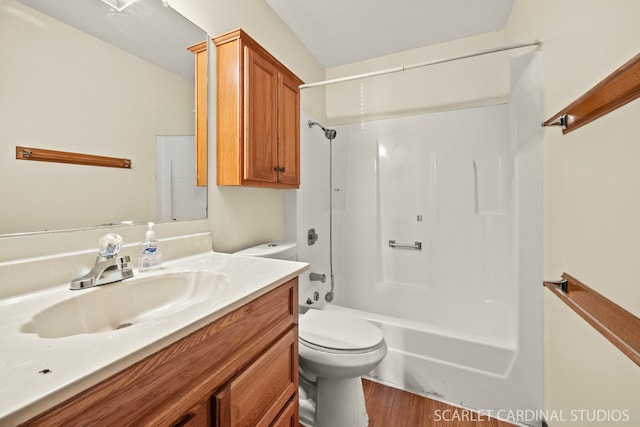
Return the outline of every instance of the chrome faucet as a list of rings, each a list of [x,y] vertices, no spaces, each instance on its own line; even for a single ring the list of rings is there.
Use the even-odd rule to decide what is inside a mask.
[[[130,261],[130,256],[116,256],[122,245],[122,237],[114,233],[109,233],[100,238],[100,247],[95,266],[85,275],[72,281],[70,285],[70,290],[84,289],[116,282],[120,281],[133,277],[133,271],[126,267]]]

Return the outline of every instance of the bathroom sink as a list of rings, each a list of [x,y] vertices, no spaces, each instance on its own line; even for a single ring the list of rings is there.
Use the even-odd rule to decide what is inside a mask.
[[[22,326],[22,332],[36,334],[42,338],[58,338],[81,334],[92,334],[119,330],[127,327],[174,314],[205,301],[212,296],[218,297],[227,294],[226,290],[229,286],[228,275],[207,271],[184,271],[132,279],[77,292],[73,297],[50,306],[32,316],[31,321]]]

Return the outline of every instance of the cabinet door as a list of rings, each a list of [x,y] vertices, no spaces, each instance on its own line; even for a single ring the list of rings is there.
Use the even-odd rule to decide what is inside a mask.
[[[299,427],[299,403],[298,398],[296,395],[289,403],[276,419],[271,425],[271,427]]]
[[[277,144],[278,90],[278,70],[273,64],[257,52],[245,46],[245,91],[244,102],[245,106],[244,135],[244,179],[252,181],[277,182]]]
[[[278,120],[278,163],[280,170],[278,178],[281,183],[293,186],[298,188],[300,181],[300,175],[299,170],[300,156],[299,152],[300,142],[300,100],[298,82],[284,74],[280,74],[280,80],[278,98],[278,111],[279,115]]]
[[[294,327],[226,386],[215,396],[216,422],[217,427],[259,427],[272,425],[282,411],[292,399],[297,399],[298,378],[297,363],[298,358],[297,335],[297,327]]]

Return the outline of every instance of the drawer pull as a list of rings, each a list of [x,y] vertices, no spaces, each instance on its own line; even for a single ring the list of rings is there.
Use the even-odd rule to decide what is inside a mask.
[[[172,426],[175,427],[184,427],[188,425],[190,421],[194,419],[196,415],[193,413],[188,413]]]

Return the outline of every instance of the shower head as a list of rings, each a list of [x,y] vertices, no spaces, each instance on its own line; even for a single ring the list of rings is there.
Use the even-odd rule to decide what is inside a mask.
[[[325,133],[325,137],[330,140],[331,140],[335,139],[337,135],[337,131],[334,129],[326,129],[324,131]]]
[[[330,140],[336,139],[335,138],[337,134],[337,133],[335,129],[326,128],[321,124],[320,123],[309,120],[308,125],[310,128],[316,125],[321,128],[324,132],[326,138]]]

